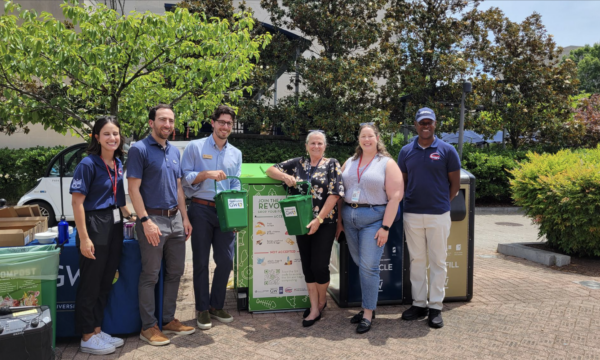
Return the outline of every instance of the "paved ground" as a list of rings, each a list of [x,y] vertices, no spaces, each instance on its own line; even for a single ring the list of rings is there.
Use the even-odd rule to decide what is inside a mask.
[[[127,337],[125,346],[109,357],[92,356],[91,359],[297,359],[386,359],[409,358],[438,359],[600,359],[600,290],[591,290],[573,281],[600,279],[560,272],[523,260],[497,254],[495,250],[498,242],[536,241],[537,230],[528,219],[518,215],[476,215],[476,246],[473,301],[466,303],[447,303],[444,307],[443,315],[446,326],[438,330],[429,329],[425,321],[407,322],[400,320],[400,315],[408,306],[380,306],[371,332],[358,336],[348,319],[359,309],[339,309],[330,298],[322,320],[309,329],[301,327],[301,313],[251,314],[237,311],[232,292],[228,294],[226,307],[236,317],[234,322],[229,324],[214,323],[213,329],[206,331],[197,330],[194,335],[173,337],[171,345],[159,348],[150,346],[140,341],[137,333]],[[180,291],[177,318],[190,325],[195,324],[191,263],[188,262]],[[58,343],[63,359],[88,359],[87,354],[78,353],[78,341]],[[513,226],[501,223],[517,223],[523,226]]]

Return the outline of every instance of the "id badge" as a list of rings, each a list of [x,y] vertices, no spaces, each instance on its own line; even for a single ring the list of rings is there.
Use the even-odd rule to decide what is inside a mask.
[[[118,208],[114,208],[116,209],[113,209],[113,215],[114,223],[116,224],[120,222],[121,221],[119,209]]]
[[[352,200],[353,203],[357,203],[359,201],[360,195],[360,189],[357,189],[353,191],[351,200]]]

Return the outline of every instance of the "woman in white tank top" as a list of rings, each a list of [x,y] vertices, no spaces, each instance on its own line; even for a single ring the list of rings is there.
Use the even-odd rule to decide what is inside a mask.
[[[404,186],[401,171],[396,163],[387,152],[379,134],[379,130],[372,124],[364,124],[359,131],[359,145],[354,156],[348,159],[342,167],[342,176],[345,188],[345,194],[338,205],[340,220],[337,227],[336,238],[343,231],[346,236],[349,250],[353,260],[359,268],[363,310],[351,319],[351,323],[358,324],[356,331],[361,334],[369,331],[375,315],[374,311],[377,304],[379,285],[379,266],[384,246],[388,239],[389,229],[393,222],[404,193]]]

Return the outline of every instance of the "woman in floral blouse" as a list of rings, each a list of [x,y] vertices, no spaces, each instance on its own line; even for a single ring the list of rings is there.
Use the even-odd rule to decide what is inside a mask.
[[[306,226],[310,229],[308,235],[296,236],[302,262],[302,267],[310,298],[311,308],[304,311],[303,327],[312,326],[315,322],[321,319],[321,313],[326,306],[326,294],[330,279],[329,264],[332,247],[335,235],[338,216],[337,211],[337,200],[344,195],[344,188],[341,175],[341,167],[337,159],[323,157],[326,147],[326,138],[324,132],[319,130],[309,132],[306,141],[307,156],[287,160],[269,168],[265,173],[271,178],[282,181],[291,188],[292,194],[299,194],[301,190],[296,187],[296,182],[309,180],[312,186],[313,208],[314,219]],[[300,186],[305,192],[307,186]]]

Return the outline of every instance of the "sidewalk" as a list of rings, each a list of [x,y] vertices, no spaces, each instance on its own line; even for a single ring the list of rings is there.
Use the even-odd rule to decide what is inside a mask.
[[[62,359],[331,359],[390,359],[405,358],[442,359],[600,359],[600,290],[592,290],[573,282],[583,280],[600,280],[596,278],[560,272],[521,259],[506,257],[495,252],[494,243],[503,242],[536,241],[537,230],[529,220],[519,215],[476,215],[474,291],[473,301],[466,303],[445,303],[443,314],[445,327],[438,330],[430,329],[425,321],[406,322],[400,319],[401,312],[409,306],[385,306],[379,308],[371,331],[363,335],[356,334],[348,319],[360,309],[339,309],[331,298],[320,322],[309,328],[302,328],[300,312],[265,314],[251,314],[237,311],[233,292],[228,293],[226,307],[236,319],[231,324],[213,323],[213,328],[207,331],[197,330],[194,335],[171,337],[171,346],[153,347],[139,340],[138,334],[129,335],[124,346],[109,356],[89,356],[78,352],[79,341],[60,342],[56,345],[62,352]],[[195,326],[191,262],[187,262],[178,300],[177,318],[191,326]],[[513,223],[513,225],[499,225],[495,223]]]

